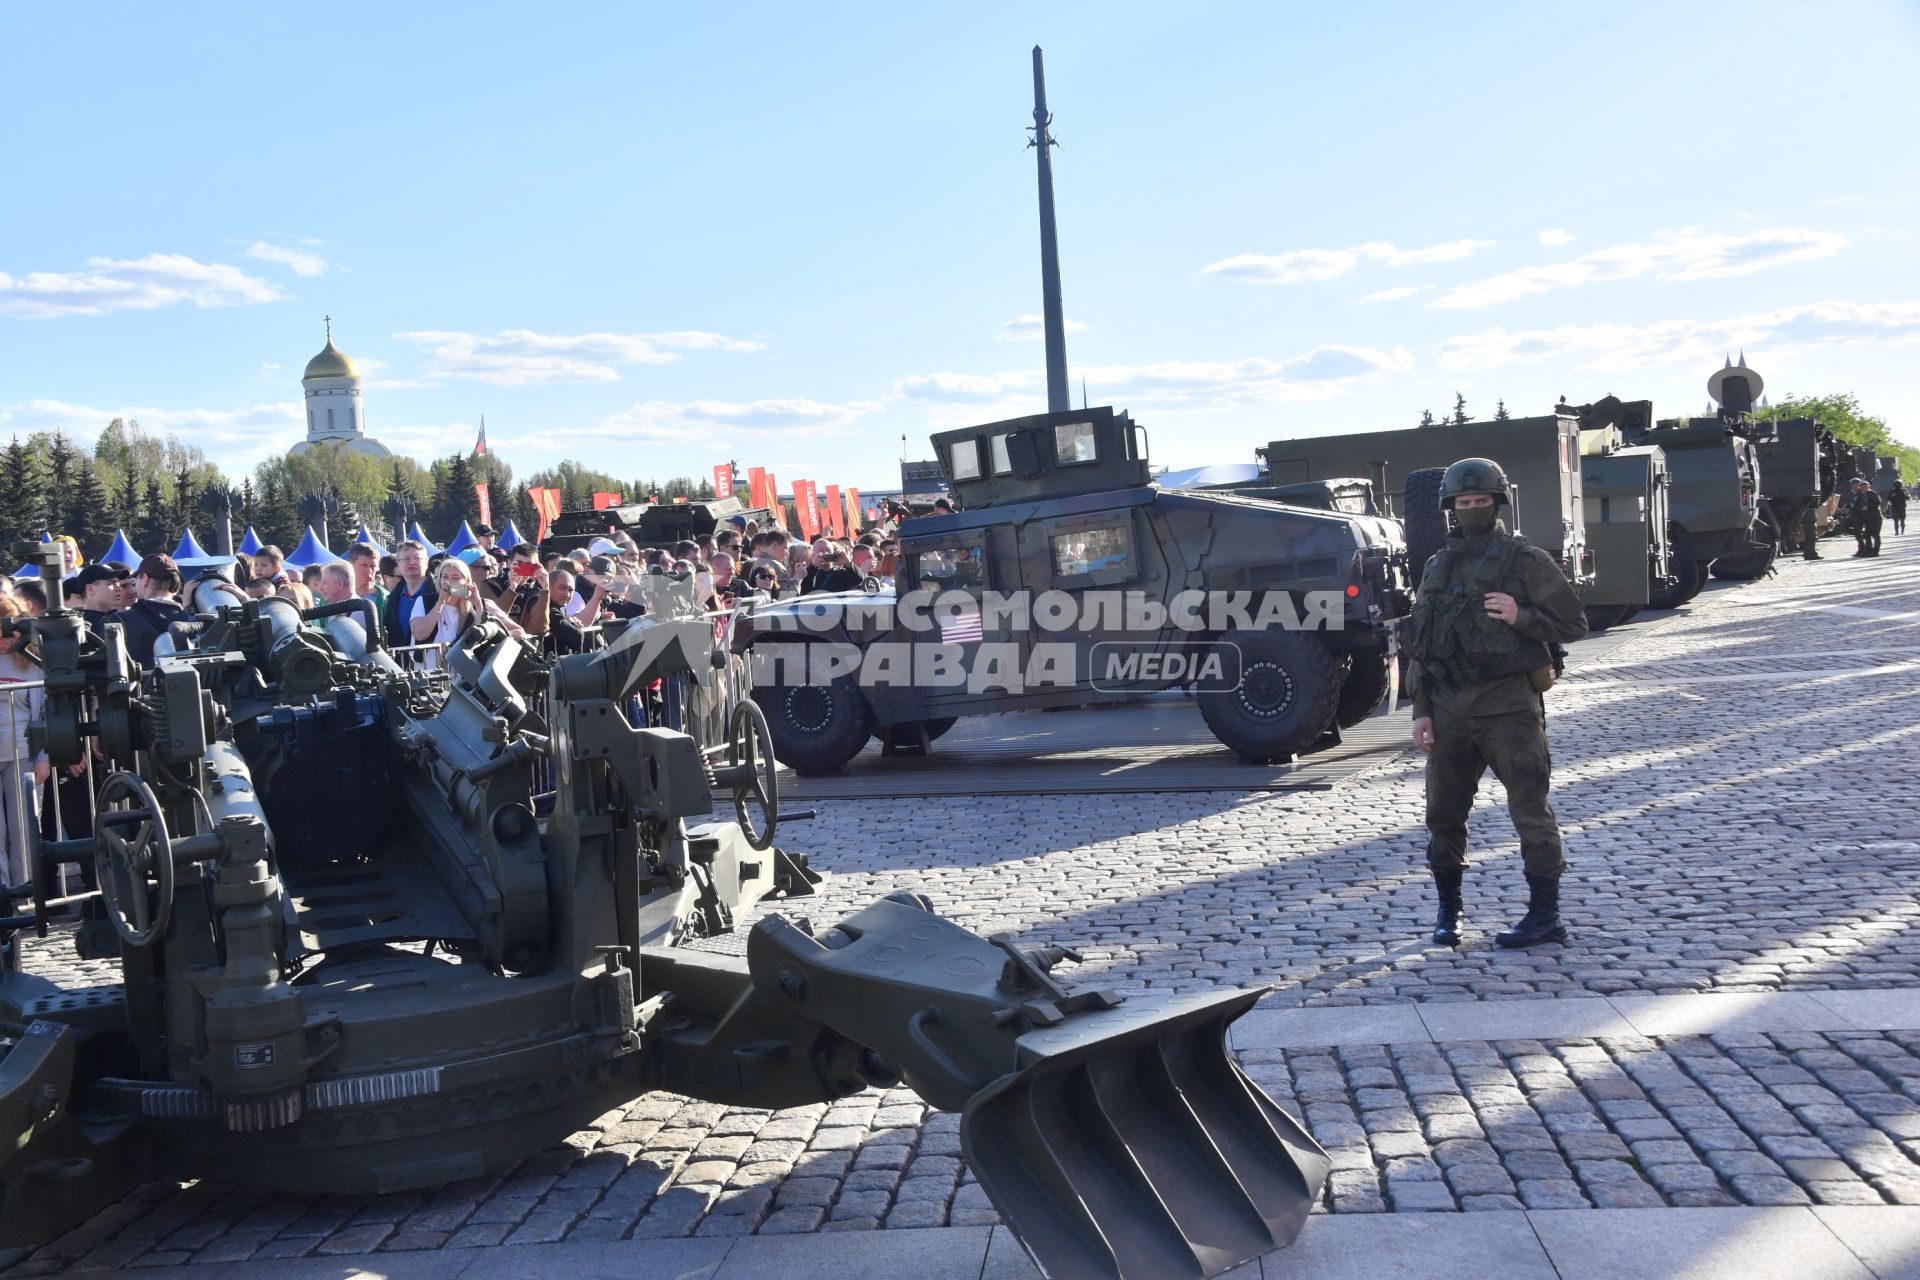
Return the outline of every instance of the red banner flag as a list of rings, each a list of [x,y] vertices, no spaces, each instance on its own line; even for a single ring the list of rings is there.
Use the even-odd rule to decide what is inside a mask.
[[[480,523],[488,525],[492,524],[490,497],[490,488],[488,482],[480,482],[475,485],[475,489]]]
[[[763,468],[755,467],[748,470],[750,502],[752,506],[770,508],[776,506],[776,501],[769,497],[770,487],[768,483],[769,475]]]
[[[538,530],[535,542],[544,542],[548,535],[551,524],[560,515],[561,491],[556,488],[530,487],[527,491],[535,509],[538,520]]]
[[[844,541],[846,537],[844,510],[839,485],[827,485],[824,491],[826,522],[836,540]]]
[[[720,464],[713,467],[713,485],[716,499],[723,499],[733,495],[733,483],[732,468],[730,464]]]
[[[809,480],[794,481],[793,498],[801,533],[810,541],[819,536],[819,513],[815,483]]]
[[[770,510],[774,524],[782,532],[788,532],[784,507],[779,498],[777,478],[772,472],[764,472],[765,500],[757,504]]]
[[[616,492],[597,492],[592,495],[593,510],[604,510],[622,505],[623,494]]]
[[[858,488],[850,487],[844,492],[849,535],[857,538],[861,531],[861,506]]]

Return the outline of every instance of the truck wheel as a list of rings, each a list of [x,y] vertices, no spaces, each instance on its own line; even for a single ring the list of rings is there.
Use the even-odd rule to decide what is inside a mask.
[[[1589,632],[1602,632],[1625,621],[1628,613],[1628,606],[1606,606],[1597,605],[1586,607],[1585,614]]]
[[[1619,623],[1623,624],[1632,620],[1647,606],[1637,604],[1624,607]]]
[[[1692,598],[1703,587],[1705,575],[1700,564],[1694,559],[1691,539],[1682,528],[1676,525],[1671,528],[1669,560],[1674,576],[1674,582],[1664,590],[1652,594],[1646,607],[1654,609],[1672,609]]]
[[[1448,528],[1446,512],[1439,505],[1445,468],[1425,468],[1409,472],[1404,481],[1401,514],[1408,551],[1410,575],[1417,590],[1428,559],[1444,546]]]
[[[873,727],[872,711],[851,676],[842,676],[825,685],[807,684],[765,686],[755,689],[752,696],[766,714],[778,760],[805,777],[836,773],[866,746]]]
[[[1333,719],[1341,686],[1340,663],[1321,641],[1302,633],[1272,630],[1230,632],[1223,642],[1239,647],[1241,680],[1234,689],[1199,691],[1197,698],[1205,722],[1218,739],[1250,762],[1264,763],[1299,754],[1321,737]]]
[[[1389,685],[1385,654],[1376,650],[1361,650],[1353,653],[1350,666],[1341,684],[1335,715],[1337,724],[1342,728],[1351,728],[1372,715],[1385,702]]]
[[[1750,581],[1763,577],[1771,568],[1780,549],[1781,533],[1777,518],[1770,508],[1763,506],[1759,510],[1750,536],[1760,545],[1749,551],[1731,556],[1724,556],[1712,562],[1710,572],[1714,578],[1736,581]]]

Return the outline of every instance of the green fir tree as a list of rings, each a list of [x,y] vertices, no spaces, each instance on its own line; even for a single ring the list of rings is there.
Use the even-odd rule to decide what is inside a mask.
[[[78,542],[83,555],[90,561],[106,551],[113,538],[114,531],[109,493],[92,461],[81,455],[75,462],[68,490],[69,502],[62,521],[65,532],[72,534]]]
[[[1450,420],[1451,425],[1465,425],[1470,421],[1467,411],[1463,393],[1456,392],[1455,403]]]
[[[9,564],[15,560],[11,550],[16,542],[37,540],[45,522],[40,471],[33,456],[16,435],[0,457],[0,552]]]
[[[1511,416],[1504,404],[1504,400],[1502,397],[1497,403],[1496,411],[1494,417],[1494,421],[1505,421],[1510,420]]]

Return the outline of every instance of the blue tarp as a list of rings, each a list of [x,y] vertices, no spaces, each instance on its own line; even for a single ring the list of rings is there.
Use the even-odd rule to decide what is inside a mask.
[[[172,553],[172,557],[176,562],[189,559],[203,560],[209,558],[210,554],[197,541],[189,527],[184,533],[180,543]]]
[[[300,546],[286,558],[285,564],[297,569],[304,569],[312,565],[340,562],[343,558],[333,553],[319,540],[312,527],[308,526]]]
[[[237,554],[241,555],[250,556],[257,554],[266,544],[260,539],[252,526],[248,525],[242,540],[237,549]]]
[[[408,531],[408,537],[421,543],[430,556],[439,553],[441,549],[425,533],[416,519],[411,525]]]
[[[374,536],[363,522],[359,527],[354,539],[354,543],[364,543],[372,547],[377,557],[383,557],[388,554],[387,550]]]
[[[496,546],[501,550],[510,551],[516,546],[528,540],[518,531],[513,521],[509,519],[496,539]]]
[[[1222,463],[1168,472],[1156,478],[1162,488],[1174,489],[1229,484],[1250,484],[1260,481],[1264,473],[1256,463]]]

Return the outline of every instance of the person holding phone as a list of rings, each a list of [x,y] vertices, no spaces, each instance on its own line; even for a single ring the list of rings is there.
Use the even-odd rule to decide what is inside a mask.
[[[467,566],[458,559],[446,559],[438,566],[434,580],[438,595],[432,607],[412,618],[410,625],[414,644],[436,644],[438,650],[426,650],[421,656],[423,667],[430,670],[441,666],[440,655],[473,625],[479,615],[478,602]]]

